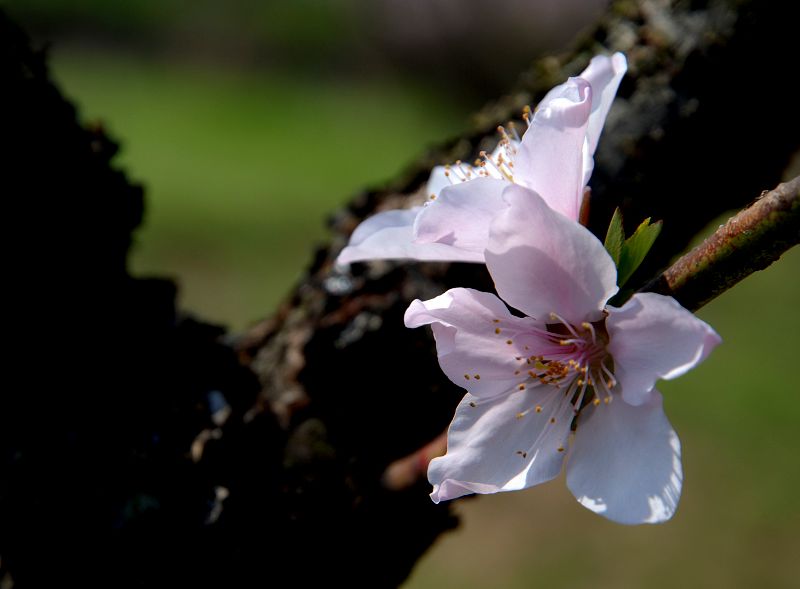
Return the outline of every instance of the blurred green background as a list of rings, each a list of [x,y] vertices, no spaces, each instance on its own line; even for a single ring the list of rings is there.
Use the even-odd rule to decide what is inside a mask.
[[[453,17],[452,2],[403,3],[398,0],[194,1],[14,0],[2,5],[41,42],[51,41],[51,67],[64,92],[78,103],[83,120],[103,123],[123,145],[116,163],[147,188],[147,218],[137,235],[130,263],[135,274],[170,276],[180,283],[182,308],[236,329],[271,313],[301,274],[315,245],[325,239],[324,218],[359,189],[389,179],[426,147],[466,128],[468,113],[505,88],[536,51],[562,43],[601,10],[603,2],[496,2],[490,15],[477,11],[471,21]],[[800,509],[794,492],[800,477],[798,378],[794,372],[800,323],[800,253],[796,248],[770,269],[751,277],[700,313],[725,339],[704,366],[674,382],[662,383],[666,409],[684,444],[685,492],[677,516],[666,525],[629,528],[612,524],[579,507],[560,480],[531,490],[461,501],[462,528],[443,539],[421,560],[407,588],[638,587],[797,587],[800,546]],[[511,23],[498,33],[479,26],[488,17]],[[516,35],[519,23],[538,22],[539,29]],[[520,9],[533,15],[521,21]]]
[[[464,115],[418,81],[387,77],[340,79],[299,75],[285,72],[203,67],[193,64],[163,62],[129,55],[54,49],[51,64],[64,92],[78,103],[86,120],[101,120],[124,144],[117,162],[148,189],[145,225],[137,232],[131,262],[133,273],[173,276],[179,283],[183,308],[237,329],[270,313],[291,288],[311,258],[312,247],[325,238],[325,216],[344,204],[360,188],[385,181],[411,161],[427,144],[457,132],[465,123]]]

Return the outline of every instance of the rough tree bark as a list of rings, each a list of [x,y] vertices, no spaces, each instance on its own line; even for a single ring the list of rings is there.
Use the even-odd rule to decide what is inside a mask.
[[[405,205],[418,198],[432,164],[470,158],[493,141],[493,129],[568,75],[579,72],[595,52],[623,50],[631,64],[597,152],[590,227],[601,233],[618,204],[631,226],[648,216],[665,221],[651,261],[632,278],[636,287],[656,275],[699,229],[724,210],[740,207],[777,183],[800,137],[798,114],[782,84],[794,56],[795,10],[791,2],[618,0],[594,31],[567,54],[537,61],[514,92],[476,115],[474,132],[431,151],[386,189],[362,194],[331,219],[332,245],[317,252],[304,279],[275,314],[243,335],[232,335],[176,314],[171,283],[130,278],[124,262],[132,231],[142,219],[142,190],[110,165],[117,146],[99,129],[81,129],[72,109],[49,80],[43,56],[10,21],[0,15],[3,170],[1,181],[8,219],[8,375],[0,406],[2,462],[0,477],[0,551],[3,581],[22,588],[80,583],[85,586],[304,586],[333,580],[353,586],[394,587],[404,580],[418,558],[440,534],[457,524],[447,505],[432,505],[424,479],[399,489],[384,482],[386,466],[427,444],[444,430],[462,391],[441,375],[427,331],[404,329],[401,315],[411,299],[431,297],[454,285],[492,288],[484,268],[474,265],[376,263],[354,266],[351,273],[335,272],[331,263],[358,221],[377,210]]]

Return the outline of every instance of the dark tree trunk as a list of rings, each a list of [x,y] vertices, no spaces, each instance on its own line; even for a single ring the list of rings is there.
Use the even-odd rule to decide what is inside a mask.
[[[493,129],[568,75],[578,73],[596,51],[624,50],[630,65],[597,152],[590,228],[602,233],[615,206],[620,205],[630,227],[648,216],[665,221],[654,257],[632,279],[643,285],[711,219],[776,185],[800,137],[796,102],[785,81],[795,73],[797,17],[793,3],[715,1],[619,0],[592,34],[567,55],[540,60],[522,77],[518,90],[477,114],[474,134],[457,139],[421,159],[386,190],[363,194],[332,218],[333,243],[315,254],[306,276],[275,315],[239,337],[177,315],[170,282],[133,279],[126,272],[126,251],[142,213],[142,190],[109,164],[117,148],[101,129],[84,129],[48,77],[43,54],[33,50],[24,34],[0,14],[3,171],[0,184],[7,208],[7,378],[0,407],[0,553],[5,580],[19,587],[85,586],[304,587],[316,582],[375,587],[398,586],[433,540],[456,523],[447,505],[432,505],[424,478],[388,485],[384,473],[390,463],[417,450],[442,432],[463,392],[441,375],[428,332],[403,328],[402,315],[411,299],[432,297],[453,286],[492,287],[485,269],[477,265],[379,263],[353,266],[351,274],[333,272],[332,262],[357,222],[379,209],[402,206],[420,194],[432,164],[471,158],[494,140]]]

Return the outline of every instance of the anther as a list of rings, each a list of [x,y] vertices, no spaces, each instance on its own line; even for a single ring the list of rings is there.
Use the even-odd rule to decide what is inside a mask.
[[[596,343],[596,333],[594,327],[590,324],[592,323],[584,322],[583,321],[582,326],[591,333],[593,343]]]
[[[531,109],[529,105],[524,105],[522,113],[522,117],[526,123],[530,126],[531,122]]]

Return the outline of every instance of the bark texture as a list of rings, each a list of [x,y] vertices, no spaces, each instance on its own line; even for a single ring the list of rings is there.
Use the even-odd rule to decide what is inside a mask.
[[[448,505],[432,505],[424,479],[400,486],[383,484],[386,466],[431,442],[446,427],[462,391],[441,375],[428,332],[403,328],[402,313],[412,299],[433,297],[452,285],[491,289],[486,270],[476,265],[374,263],[354,266],[348,274],[334,271],[331,263],[356,224],[368,214],[418,199],[432,164],[473,157],[496,141],[492,131],[568,75],[578,73],[597,51],[625,50],[630,66],[597,153],[590,227],[602,234],[616,204],[632,227],[648,215],[665,223],[652,260],[631,279],[641,287],[714,216],[747,203],[764,188],[776,185],[800,137],[798,113],[782,83],[793,67],[796,17],[793,3],[642,0],[615,2],[594,31],[566,55],[539,60],[521,79],[519,89],[476,115],[474,132],[433,150],[384,190],[364,193],[331,219],[332,245],[315,253],[307,274],[275,315],[237,337],[176,314],[171,283],[133,279],[126,273],[125,254],[142,214],[142,190],[110,165],[117,146],[99,129],[81,129],[72,107],[50,82],[42,53],[32,50],[24,34],[0,14],[4,175],[0,180],[11,226],[6,234],[11,301],[7,322],[9,375],[0,400],[0,552],[3,580],[18,587],[87,586],[301,587],[334,580],[349,586],[392,587],[402,583],[421,554],[455,522]]]

